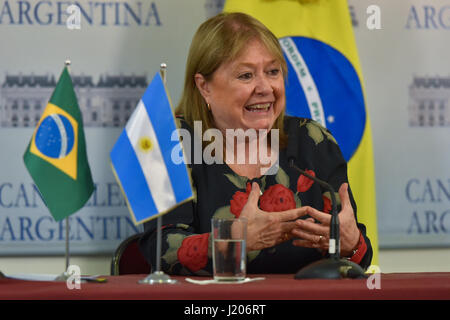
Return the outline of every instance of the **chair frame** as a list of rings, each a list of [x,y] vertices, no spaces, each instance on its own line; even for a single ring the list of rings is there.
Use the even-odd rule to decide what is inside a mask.
[[[115,251],[111,262],[111,275],[120,275],[119,264],[120,264],[120,260],[125,250],[126,250],[130,243],[134,242],[139,240],[143,233],[138,233],[129,237],[122,241]]]

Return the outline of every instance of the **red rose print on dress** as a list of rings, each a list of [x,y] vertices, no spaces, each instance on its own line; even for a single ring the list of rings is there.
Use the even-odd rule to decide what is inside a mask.
[[[294,195],[292,191],[281,184],[277,184],[268,188],[260,198],[260,207],[263,211],[272,212],[276,212],[283,211],[296,208],[296,203],[294,197]]]
[[[314,182],[314,181],[310,179],[303,175],[300,175],[298,180],[297,183],[297,191],[300,192],[305,192],[310,189]],[[314,177],[316,176],[314,171],[310,170],[305,170],[306,173]]]
[[[182,244],[177,251],[177,255],[178,261],[186,267],[193,272],[195,272],[205,267],[207,263],[208,259],[208,248],[209,232],[204,234],[196,235],[186,237],[182,242]]]
[[[250,183],[247,183],[246,192],[237,191],[233,196],[231,200],[230,201],[230,210],[233,215],[237,218],[239,218],[243,208],[245,205],[248,199],[249,194],[251,190],[251,186]]]

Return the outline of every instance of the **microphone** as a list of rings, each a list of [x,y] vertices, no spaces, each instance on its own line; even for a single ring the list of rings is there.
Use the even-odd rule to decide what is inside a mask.
[[[340,254],[340,237],[339,220],[337,210],[336,199],[334,189],[330,184],[309,174],[295,165],[298,154],[299,142],[298,133],[299,123],[297,118],[292,118],[288,120],[288,135],[287,158],[290,167],[296,170],[301,174],[317,183],[323,188],[330,192],[332,209],[331,210],[330,236],[329,239],[329,258],[316,261],[298,271],[294,278],[297,279],[312,279],[316,278],[321,279],[362,278],[366,278],[364,271],[359,265],[345,259],[341,259]]]

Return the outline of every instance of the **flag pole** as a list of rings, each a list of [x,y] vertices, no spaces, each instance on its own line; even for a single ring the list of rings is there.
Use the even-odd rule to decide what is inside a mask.
[[[146,278],[139,281],[140,284],[173,284],[177,282],[176,280],[170,278],[170,276],[161,271],[161,254],[162,232],[162,217],[160,214],[157,218],[157,232],[156,239],[157,237],[156,250],[156,270],[151,274],[146,277]],[[165,63],[161,63],[160,68],[160,73],[164,84],[166,84],[166,78],[167,66]]]
[[[66,259],[66,263],[65,267],[66,272],[67,272],[69,265],[70,254],[69,247],[69,219],[67,216],[65,219],[66,230],[65,235],[66,253],[65,251]],[[68,72],[70,73],[70,68],[71,62],[70,60],[66,60],[65,63],[65,67],[66,67]]]
[[[66,258],[65,260],[66,262],[65,269],[67,272],[69,265],[69,261],[70,257],[69,252],[69,219],[67,216],[65,219],[66,231],[65,238],[65,249],[66,247],[65,254]]]
[[[67,281],[69,275],[67,272],[69,265],[70,254],[69,249],[69,219],[67,216],[65,219],[65,267],[65,271],[56,278],[55,281]],[[71,60],[67,59],[64,64],[68,71],[69,73],[70,71]]]
[[[161,270],[161,248],[162,236],[161,232],[162,226],[162,217],[161,215],[157,217],[157,240],[156,261],[156,272],[160,272]],[[163,62],[160,66],[160,71],[162,80],[164,84],[165,86],[166,84],[166,77],[167,65]]]

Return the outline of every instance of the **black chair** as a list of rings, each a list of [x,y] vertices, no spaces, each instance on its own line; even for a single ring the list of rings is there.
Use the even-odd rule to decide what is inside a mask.
[[[143,233],[139,233],[133,235],[122,241],[116,250],[113,256],[111,264],[111,275],[139,274],[150,274],[152,269],[150,264],[146,261],[144,257],[141,253],[138,246],[138,242],[142,234]]]

